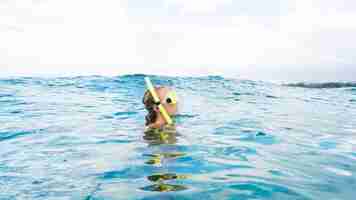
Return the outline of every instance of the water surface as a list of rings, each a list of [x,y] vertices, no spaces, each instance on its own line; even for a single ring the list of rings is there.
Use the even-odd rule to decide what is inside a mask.
[[[180,97],[180,114],[177,118],[177,133],[154,139],[154,144],[143,133],[145,112],[141,101],[145,89],[143,75],[131,75],[110,78],[98,76],[66,78],[18,78],[0,79],[0,200],[79,199],[87,200],[136,199],[315,199],[334,199],[353,200],[356,195],[356,85],[345,84],[339,87],[320,87],[305,87],[306,83],[287,86],[258,81],[226,79],[218,76],[192,78],[151,76],[153,83],[175,87]]]

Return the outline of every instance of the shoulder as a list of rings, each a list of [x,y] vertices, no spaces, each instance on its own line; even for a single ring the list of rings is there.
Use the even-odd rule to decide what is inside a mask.
[[[176,130],[176,129],[175,125],[164,125],[164,126],[157,128],[149,126],[146,126],[144,130],[145,133],[150,132],[160,132],[164,131],[175,132]]]

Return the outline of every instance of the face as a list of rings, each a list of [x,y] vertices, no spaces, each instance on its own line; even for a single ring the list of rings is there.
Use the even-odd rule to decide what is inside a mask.
[[[156,90],[157,94],[160,99],[161,102],[164,107],[170,116],[176,115],[177,113],[177,103],[171,103],[167,102],[167,96],[172,90],[166,87],[162,87],[157,89]]]

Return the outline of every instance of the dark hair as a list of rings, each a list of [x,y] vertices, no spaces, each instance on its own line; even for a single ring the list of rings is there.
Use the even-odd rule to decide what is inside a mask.
[[[155,110],[154,111],[155,103],[153,97],[149,91],[147,90],[144,95],[143,98],[143,103],[145,107],[145,108],[148,112],[148,113],[145,118],[146,120],[145,126],[146,124],[146,126],[155,122],[157,118],[157,114]]]

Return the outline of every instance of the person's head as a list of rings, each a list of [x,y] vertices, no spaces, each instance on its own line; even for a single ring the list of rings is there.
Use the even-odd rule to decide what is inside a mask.
[[[145,109],[148,111],[148,115],[146,117],[146,125],[154,124],[161,125],[161,126],[165,124],[165,122],[159,110],[157,105],[155,103],[153,97],[149,91],[147,90],[144,95],[143,99],[143,103],[145,107]],[[160,102],[170,116],[173,116],[177,114],[177,107],[176,96],[175,92],[171,89],[170,88],[161,86],[162,87],[155,87],[155,90],[160,100]]]

